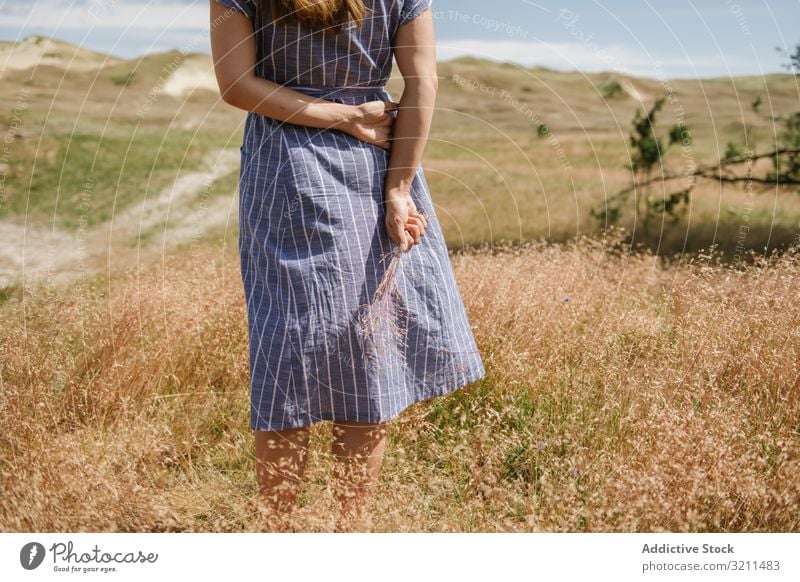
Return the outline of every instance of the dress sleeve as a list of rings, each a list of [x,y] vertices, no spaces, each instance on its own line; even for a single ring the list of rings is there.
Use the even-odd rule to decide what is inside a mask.
[[[250,18],[254,20],[256,10],[255,3],[258,0],[216,0],[218,3],[243,13]]]
[[[417,17],[430,8],[432,4],[432,0],[404,0],[402,10],[400,16],[400,25],[405,24],[409,22]]]

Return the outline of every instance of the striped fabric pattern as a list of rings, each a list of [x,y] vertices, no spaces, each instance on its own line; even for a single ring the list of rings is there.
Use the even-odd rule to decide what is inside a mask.
[[[249,112],[245,120],[239,180],[239,251],[247,310],[250,366],[250,427],[254,430],[278,430],[307,426],[322,420],[377,423],[393,419],[412,404],[449,393],[486,375],[468,319],[422,167],[418,167],[410,193],[418,209],[428,217],[428,226],[420,244],[401,254],[394,278],[393,309],[379,313],[378,325],[364,327],[365,317],[378,312],[372,301],[388,267],[393,248],[384,224],[383,185],[390,153],[339,131],[308,128]],[[431,0],[366,0],[369,14],[360,28],[345,28],[338,37],[331,32],[307,30],[303,25],[274,23],[268,18],[255,29],[261,55],[256,74],[309,94],[349,105],[393,97],[383,88],[391,73],[393,37],[398,27],[431,7]],[[215,0],[254,19],[256,0]]]

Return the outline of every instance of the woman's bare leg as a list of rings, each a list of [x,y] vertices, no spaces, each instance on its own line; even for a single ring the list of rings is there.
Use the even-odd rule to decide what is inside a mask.
[[[354,529],[361,531],[370,530],[370,521],[368,505],[381,470],[386,441],[386,423],[370,424],[341,421],[333,423],[333,443],[332,448],[337,486],[336,495],[341,511],[342,521],[339,528]]]
[[[265,525],[269,531],[285,531],[289,517],[294,509],[295,502],[306,465],[309,436],[309,427],[272,431],[255,431],[256,469],[260,500],[265,514]]]

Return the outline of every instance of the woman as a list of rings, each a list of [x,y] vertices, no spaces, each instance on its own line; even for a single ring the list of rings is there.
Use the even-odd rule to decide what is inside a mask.
[[[431,0],[211,0],[211,43],[216,75],[224,101],[247,111],[241,152],[239,249],[247,309],[250,356],[250,428],[255,431],[257,477],[270,529],[286,529],[304,470],[310,425],[322,420],[334,421],[333,451],[339,486],[336,496],[345,520],[364,528],[369,490],[379,476],[384,451],[386,423],[414,403],[445,394],[484,377],[485,371],[472,334],[420,162],[429,131],[437,88]],[[391,74],[393,55],[406,84],[397,104],[383,87]],[[389,303],[375,302],[381,281],[396,286]]]

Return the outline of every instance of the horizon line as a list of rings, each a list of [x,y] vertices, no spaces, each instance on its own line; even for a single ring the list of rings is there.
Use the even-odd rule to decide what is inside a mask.
[[[483,62],[499,66],[511,66],[523,71],[539,70],[564,74],[601,75],[617,75],[622,77],[643,79],[653,81],[676,80],[710,80],[776,76],[800,77],[800,71],[793,71],[787,68],[759,73],[744,73],[735,75],[721,74],[705,76],[655,76],[633,73],[616,69],[606,69],[596,70],[575,68],[569,69],[556,68],[541,64],[524,64],[507,58],[496,58],[466,54],[460,54],[447,58],[437,58],[437,63],[449,63],[462,60],[471,60]],[[20,39],[0,39],[1,43],[18,44],[33,39],[40,39],[56,41],[90,52],[126,62],[177,52],[185,57],[193,55],[211,56],[210,50],[196,50],[186,51],[180,48],[172,48],[161,50],[150,51],[131,57],[122,56],[83,46],[62,38],[38,33],[31,33]],[[659,59],[654,59],[653,63],[659,63]]]

